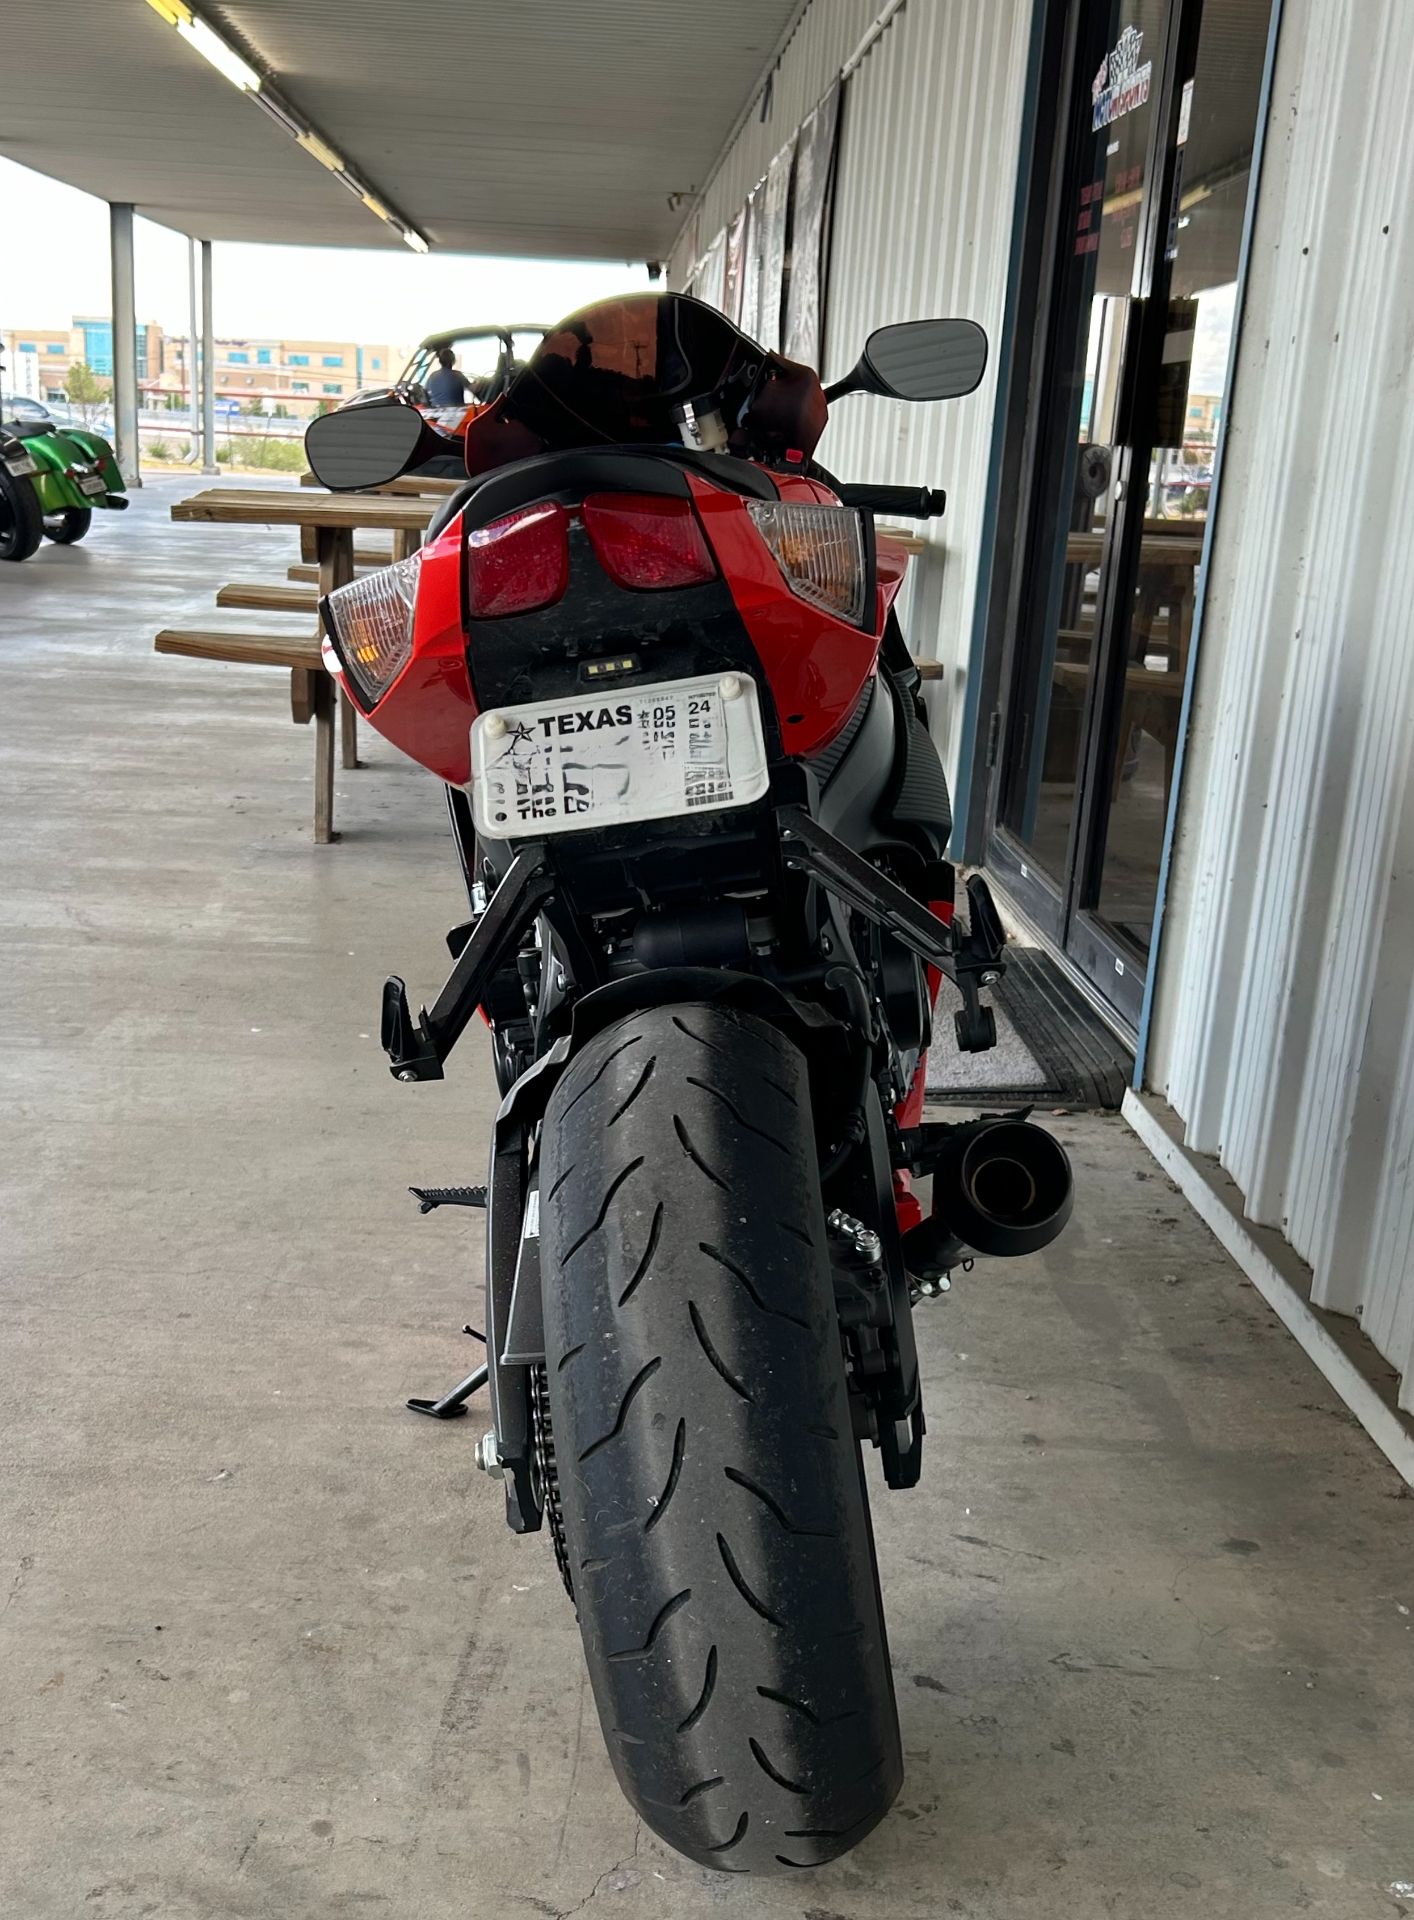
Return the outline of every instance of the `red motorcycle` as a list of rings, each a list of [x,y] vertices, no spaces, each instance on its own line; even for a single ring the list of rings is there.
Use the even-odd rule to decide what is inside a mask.
[[[503,1480],[511,1528],[549,1531],[578,1618],[604,1737],[623,1790],[653,1830],[701,1866],[735,1872],[816,1866],[848,1850],[884,1816],[903,1777],[900,1741],[861,1457],[867,1439],[893,1489],[917,1483],[924,1429],[911,1311],[970,1253],[1021,1255],[1053,1240],[1071,1211],[1071,1175],[1062,1149],[1022,1115],[942,1126],[921,1117],[938,976],[957,984],[956,1042],[981,1051],[996,1037],[980,992],[1003,972],[1003,931],[983,880],[970,879],[968,928],[954,922],[948,789],[893,607],[907,557],[875,536],[872,513],[939,514],[941,492],[838,484],[811,460],[831,401],[858,391],[927,402],[972,391],[985,368],[986,338],[971,321],[918,321],[876,330],[853,372],[828,390],[694,299],[672,294],[607,301],[565,321],[467,435],[468,484],[447,500],[419,554],[332,592],[322,605],[326,663],[373,726],[444,780],[472,916],[448,936],[455,964],[434,1004],[413,1017],[401,979],[386,984],[381,1037],[399,1081],[434,1079],[478,1010],[488,1027],[501,1094],[487,1187],[421,1193],[487,1206],[486,1367],[433,1410],[448,1412],[486,1379],[493,1413],[477,1462]],[[379,484],[419,462],[426,423],[396,399],[316,419],[305,440],[315,474],[335,488]],[[926,1217],[912,1188],[933,1177]]]

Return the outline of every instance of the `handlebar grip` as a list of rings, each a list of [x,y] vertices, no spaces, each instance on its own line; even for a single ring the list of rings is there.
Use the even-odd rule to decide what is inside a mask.
[[[946,490],[903,486],[860,484],[845,484],[838,490],[844,505],[863,509],[878,514],[892,514],[920,519],[942,516],[946,503]]]

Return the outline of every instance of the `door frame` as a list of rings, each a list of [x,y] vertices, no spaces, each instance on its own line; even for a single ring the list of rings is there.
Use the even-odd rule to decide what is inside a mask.
[[[1002,747],[1015,682],[1023,596],[1033,572],[1033,544],[1047,515],[1041,513],[1034,489],[1044,423],[1035,397],[1041,392],[1054,333],[1053,287],[1064,229],[1067,143],[1074,94],[1049,85],[1046,76],[1059,69],[1074,74],[1084,0],[1033,0],[1033,56],[1025,111],[1030,135],[1020,154],[1006,331],[1008,351],[1000,376],[989,498],[1011,504],[1010,537],[983,557],[960,776],[962,831],[952,850],[964,864],[985,865],[1061,966],[1136,1051],[1135,1084],[1139,1085],[1159,955],[1197,665],[1200,658],[1208,565],[1221,499],[1222,470],[1230,403],[1223,409],[1215,456],[1147,959],[1120,944],[1086,909],[1070,915],[1073,943],[1091,942],[1090,971],[1080,966],[1061,947],[1065,902],[1059,889],[1024,858],[996,821],[1001,798]],[[1253,230],[1284,0],[1272,0],[1238,267],[1233,324],[1224,391],[1230,398],[1242,331]],[[1077,810],[1075,832],[1094,834],[1108,809],[1096,809],[1095,766],[1113,748],[1115,701],[1093,700],[1083,749],[1083,806]],[[1172,88],[1163,127],[1159,184],[1151,199],[1150,222],[1160,219],[1172,197],[1180,88]],[[1098,965],[1119,961],[1131,978],[1123,1007],[1102,997],[1092,975]],[[1195,15],[1190,5],[1170,15],[1164,45],[1165,73],[1177,52],[1173,42]],[[1126,574],[1130,603],[1137,569],[1137,536],[1128,566],[1110,567],[1112,577]],[[1112,578],[1098,631],[1113,627],[1111,597],[1126,582]],[[1117,654],[1111,630],[1103,664],[1097,651],[1096,681],[1104,670],[1113,673]],[[1040,314],[1028,335],[1022,315]],[[1108,705],[1110,726],[1098,724]],[[1149,328],[1151,345],[1163,329]]]

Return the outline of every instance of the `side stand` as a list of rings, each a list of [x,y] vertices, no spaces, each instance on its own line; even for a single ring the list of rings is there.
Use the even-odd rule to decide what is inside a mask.
[[[489,1381],[489,1365],[483,1363],[447,1392],[435,1399],[411,1397],[405,1403],[409,1410],[441,1420],[453,1419],[465,1413],[467,1400]],[[412,1189],[408,1190],[419,1201],[420,1211],[424,1214],[442,1205],[457,1205],[484,1208],[486,1204],[485,1187]],[[485,1344],[485,1336],[467,1323],[462,1329],[463,1333]]]

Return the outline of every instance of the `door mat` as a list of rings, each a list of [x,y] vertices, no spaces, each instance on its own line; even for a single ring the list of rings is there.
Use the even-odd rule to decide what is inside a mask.
[[[953,1040],[952,1014],[959,1001],[945,980],[938,995],[934,1044],[928,1060],[927,1097],[930,1103],[959,1105],[1044,1103],[1080,1108],[1119,1109],[1132,1072],[1132,1057],[1042,949],[1008,946],[1004,979],[985,994],[996,1014],[997,1046],[983,1054],[961,1054]]]

